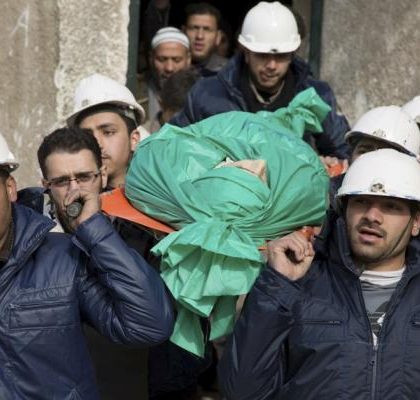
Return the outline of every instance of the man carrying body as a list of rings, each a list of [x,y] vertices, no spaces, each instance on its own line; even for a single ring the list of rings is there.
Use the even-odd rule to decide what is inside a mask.
[[[87,129],[97,140],[100,145],[103,163],[106,167],[109,178],[106,187],[110,189],[123,185],[132,154],[138,142],[138,133],[135,128],[142,120],[142,107],[135,102],[134,98],[127,88],[108,78],[96,74],[82,80],[76,89],[75,96],[75,111],[67,120],[69,126],[77,126]],[[111,389],[120,385],[126,385],[125,399],[129,400],[128,393],[134,398],[138,398],[147,384],[144,380],[146,371],[148,375],[149,395],[153,395],[159,390],[176,400],[174,390],[181,396],[184,389],[193,390],[197,375],[206,363],[196,359],[184,350],[179,348],[168,341],[148,350],[149,356],[147,371],[144,367],[145,351],[142,355],[112,346],[93,331],[87,331],[90,348],[97,372],[101,393],[112,399]],[[157,239],[146,229],[117,217],[113,222],[114,227],[126,243],[137,251],[151,264],[158,269],[159,261],[151,254],[150,249],[157,243]],[[116,366],[115,359],[119,360],[119,368],[127,371],[127,375],[117,378],[112,374]],[[135,379],[135,372],[140,369],[143,373],[141,379]]]
[[[215,76],[199,80],[191,90],[184,110],[173,118],[170,123],[182,127],[220,113],[231,111],[257,112],[263,110],[274,111],[281,107],[286,107],[296,94],[310,87],[314,87],[323,100],[332,108],[323,123],[324,132],[319,135],[309,136],[305,138],[311,143],[315,140],[315,146],[321,156],[333,156],[343,160],[349,157],[349,150],[344,140],[344,135],[349,129],[346,118],[337,113],[335,96],[327,83],[313,79],[306,63],[294,54],[301,42],[295,17],[289,9],[278,2],[260,2],[248,12],[244,20],[241,33],[238,40],[243,50],[233,57],[219,73]]]
[[[86,129],[90,129],[97,140],[101,149],[103,162],[107,169],[108,179],[108,188],[112,189],[124,185],[125,175],[133,152],[137,144],[146,135],[139,125],[145,121],[145,113],[143,109],[136,101],[133,95],[127,87],[106,76],[99,74],[92,74],[79,82],[74,95],[74,110],[67,120],[67,126],[72,127],[76,126]]]
[[[143,132],[140,125],[145,120],[145,113],[143,109],[136,101],[133,95],[127,87],[106,76],[99,74],[93,74],[81,80],[76,88],[74,96],[74,112],[67,118],[68,127],[78,127],[89,130],[96,139],[101,149],[102,163],[106,166],[107,178],[106,190],[110,190],[124,185],[126,173],[134,150],[138,143],[142,138]],[[152,234],[135,226],[127,221],[120,219],[115,219],[113,223],[117,231],[128,244],[135,249],[150,263],[155,262],[149,251],[156,241]]]
[[[420,392],[418,363],[420,344],[418,335],[420,294],[419,241],[412,238],[418,235],[420,224],[420,167],[416,158],[390,149],[383,149],[362,155],[351,165],[337,194],[340,216],[332,213],[314,247],[297,232],[271,242],[268,249],[268,265],[257,280],[247,299],[246,304],[221,362],[220,382],[227,399],[255,400],[262,399],[382,399],[415,399]]]
[[[107,184],[106,166],[102,164],[101,149],[91,131],[75,127],[56,130],[45,138],[38,151],[38,158],[43,176],[43,184],[50,198],[54,211],[53,215],[63,228],[64,232],[73,233],[75,219],[68,215],[68,211],[64,206],[64,198],[75,188],[79,187],[87,192],[98,196]],[[125,399],[134,399],[147,396],[147,367],[148,349],[129,346],[114,345],[86,325],[85,330],[89,350],[95,367],[101,398],[110,400],[123,393]],[[126,223],[115,218],[112,222],[114,227],[126,244],[134,249],[145,258],[150,258],[149,251],[153,240],[145,240],[145,233]],[[71,181],[68,176],[75,176]],[[91,171],[97,171],[93,176]]]
[[[18,166],[4,139],[0,135],[0,241],[1,309],[3,314],[1,320],[2,339],[0,345],[2,357],[2,373],[0,377],[0,398],[44,399],[61,398],[100,399],[82,328],[82,321],[87,323],[115,342],[148,346],[162,342],[171,334],[173,322],[171,306],[162,282],[156,272],[137,254],[126,246],[106,218],[99,211],[99,195],[84,189],[80,182],[100,182],[103,171],[91,155],[91,162],[83,166],[83,173],[76,175],[67,169],[67,159],[59,157],[64,171],[59,175],[48,175],[45,184],[52,190],[62,190],[67,185],[66,193],[60,197],[59,207],[62,213],[70,203],[77,199],[82,205],[81,214],[68,223],[74,231],[73,239],[65,234],[48,232],[55,225],[50,219],[14,203],[16,199],[16,184],[10,172]],[[46,165],[55,161],[47,158]],[[100,152],[95,160],[100,162]]]

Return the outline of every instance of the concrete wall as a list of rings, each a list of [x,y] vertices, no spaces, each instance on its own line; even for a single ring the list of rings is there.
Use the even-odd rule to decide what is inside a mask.
[[[15,155],[21,163],[21,167],[16,173],[17,178],[25,185],[39,182],[36,173],[37,169],[36,152],[42,135],[53,127],[56,121],[56,90],[54,82],[54,76],[59,57],[58,46],[58,8],[54,1],[34,2],[27,0],[16,0],[3,2],[0,29],[0,38],[2,45],[2,50],[0,54],[0,85],[1,89],[0,102],[0,130],[5,137]]]
[[[420,74],[417,69],[420,64],[420,54],[418,44],[420,40],[420,2],[408,0],[374,0],[370,1],[358,0],[345,1],[339,0],[324,0],[323,43],[321,77],[329,82],[334,89],[343,112],[348,118],[350,123],[354,123],[357,118],[369,109],[377,106],[394,104],[401,105],[416,95],[420,95]]]
[[[28,0],[9,0],[2,3],[2,14],[0,18],[0,39],[2,43],[2,50],[0,54],[0,85],[1,89],[0,104],[0,129],[22,166],[15,173],[19,187],[38,185],[40,180],[36,152],[42,137],[63,124],[67,115],[72,111],[72,95],[78,80],[90,73],[99,72],[125,83],[127,67],[129,0],[50,0],[39,2]]]
[[[96,72],[104,74],[125,84],[128,59],[128,42],[129,0],[102,0],[98,1],[84,0],[58,0],[60,21],[59,34],[59,62],[55,75],[55,80],[58,90],[57,94],[58,118],[62,119],[72,112],[72,102],[73,92],[79,80],[85,76]]]

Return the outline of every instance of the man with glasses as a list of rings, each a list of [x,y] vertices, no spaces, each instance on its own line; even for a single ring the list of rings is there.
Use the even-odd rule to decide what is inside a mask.
[[[201,76],[211,76],[216,74],[226,64],[227,59],[216,54],[217,47],[219,46],[221,39],[220,23],[221,17],[220,11],[209,3],[204,2],[188,4],[185,10],[186,19],[183,29],[188,37],[191,44],[192,65],[196,67]]]
[[[99,196],[102,189],[106,186],[107,180],[106,167],[102,164],[100,152],[95,139],[85,130],[63,128],[55,131],[45,138],[38,151],[38,158],[43,177],[42,182],[52,202],[55,216],[66,232],[73,233],[79,224],[79,219],[90,213],[100,211]],[[75,202],[81,205],[80,216],[71,215],[69,206]]]
[[[86,213],[92,212],[92,208],[99,210],[99,194],[107,187],[108,181],[107,166],[103,161],[101,149],[91,130],[74,127],[59,129],[46,136],[38,151],[38,158],[43,177],[42,182],[53,208],[52,217],[58,220],[65,232],[73,233],[78,223],[79,218],[83,218]],[[148,349],[117,345],[113,345],[87,325],[85,331],[89,349],[95,367],[99,389],[102,399],[114,399],[118,395],[124,394],[124,399],[147,398],[147,369]],[[111,222],[114,228],[127,245],[134,249],[150,263],[154,261],[149,253],[149,249],[155,242],[153,237],[146,232],[118,218],[113,218]],[[72,207],[76,204],[82,205],[79,217],[72,216]]]
[[[100,210],[99,191],[106,182],[106,174],[101,162],[100,150],[93,136],[83,131],[69,131],[57,130],[44,139],[38,154],[44,177],[43,181],[52,198],[60,220],[66,228],[73,232],[72,236],[50,232],[54,224],[50,219],[16,203],[16,182],[10,173],[19,166],[4,139],[0,134],[0,250],[0,327],[1,333],[0,350],[2,367],[0,377],[0,399],[100,399],[82,327],[86,323],[114,342],[127,345],[150,346],[166,340],[171,333],[173,324],[172,308],[159,275],[134,251],[127,246]],[[80,215],[71,217],[66,216],[66,207],[76,200],[82,204]]]

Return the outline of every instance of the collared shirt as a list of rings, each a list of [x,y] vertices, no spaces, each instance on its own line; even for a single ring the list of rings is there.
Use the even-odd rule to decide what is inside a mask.
[[[264,105],[269,105],[275,101],[276,99],[280,94],[283,88],[284,84],[284,79],[282,82],[279,88],[274,94],[271,95],[267,94],[264,98],[261,92],[261,94],[260,94],[257,89],[254,83],[249,78],[249,84],[258,102],[259,102]]]
[[[292,71],[289,69],[285,77],[282,85],[276,93],[272,94],[260,92],[256,89],[255,85],[251,83],[249,72],[248,68],[244,68],[241,76],[240,87],[247,105],[249,112],[257,112],[262,110],[271,111],[275,111],[279,108],[283,107],[287,107],[296,94],[296,79]]]

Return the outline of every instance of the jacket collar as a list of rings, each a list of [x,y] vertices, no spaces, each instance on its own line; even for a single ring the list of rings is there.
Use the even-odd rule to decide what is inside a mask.
[[[245,63],[244,55],[242,53],[238,53],[230,58],[226,65],[218,72],[218,77],[232,88],[239,88],[240,82],[240,78],[242,74]],[[291,70],[296,78],[296,84],[298,88],[305,80],[312,76],[309,65],[301,58],[295,55],[290,65]]]
[[[17,204],[13,204],[12,213],[14,224],[14,245],[9,259],[5,266],[6,267],[10,265],[19,265],[23,264],[24,260],[38,248],[47,234],[56,224],[50,219],[26,207]]]

